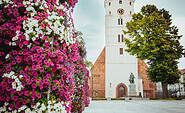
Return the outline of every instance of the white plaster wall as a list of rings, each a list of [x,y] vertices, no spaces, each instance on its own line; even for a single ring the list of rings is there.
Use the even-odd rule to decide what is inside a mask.
[[[141,92],[141,96],[143,97],[143,88],[142,79],[138,79],[138,92]]]
[[[129,78],[131,73],[133,73],[135,76],[135,82],[137,95],[139,94],[138,89],[138,68],[137,59],[133,56],[129,55],[128,53],[124,51],[122,56],[121,54],[120,56],[120,48],[126,49],[124,42],[118,42],[118,34],[123,34],[122,30],[126,30],[125,26],[126,22],[130,21],[131,19],[130,11],[134,12],[134,0],[124,0],[122,4],[119,4],[119,0],[105,0],[105,37],[106,51],[105,66],[106,70],[105,79],[105,86],[106,90],[105,94],[106,97],[110,97],[115,98],[116,96],[116,86],[120,83],[122,83],[126,85],[129,93]],[[117,12],[118,8],[119,10],[121,8],[125,10],[123,11],[125,11],[123,15],[119,15]],[[118,25],[118,19],[121,18],[123,19],[123,25]],[[109,6],[109,2],[111,2],[111,6]],[[130,1],[132,2],[132,5],[130,5]],[[109,14],[109,11],[111,11],[111,14]],[[111,82],[111,86],[110,88],[110,84]],[[125,34],[124,37],[126,37]]]

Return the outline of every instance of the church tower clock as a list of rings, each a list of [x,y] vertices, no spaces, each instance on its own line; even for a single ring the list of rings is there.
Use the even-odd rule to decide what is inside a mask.
[[[134,11],[134,4],[135,0],[105,0],[104,2],[105,12],[105,97],[112,97],[110,98],[129,96],[129,86],[130,84],[129,79],[131,72],[135,76],[134,83],[136,88],[136,92],[138,96],[139,95],[138,90],[138,69],[137,58],[128,54],[128,53],[123,50],[126,48],[124,41],[124,37],[128,36],[124,35],[122,30],[126,30],[126,22],[130,21],[133,13]]]

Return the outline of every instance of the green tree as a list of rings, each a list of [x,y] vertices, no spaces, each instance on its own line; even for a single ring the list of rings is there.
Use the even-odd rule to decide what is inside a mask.
[[[182,56],[183,46],[181,46],[179,40],[182,36],[178,35],[178,30],[176,26],[172,26],[172,21],[171,16],[167,10],[163,9],[158,10],[155,5],[147,5],[142,7],[141,12],[137,13],[138,14],[133,14],[132,19],[131,21],[126,23],[126,25],[127,31],[123,31],[127,36],[128,34],[128,38],[125,38],[125,42],[128,48],[128,49],[125,50],[131,54],[136,56],[142,60],[147,60],[149,65],[148,74],[150,80],[154,82],[160,82],[162,83],[163,93],[163,98],[168,98],[168,93],[167,86],[168,84],[172,84],[178,82],[180,75],[179,77],[179,72],[177,64],[178,64],[177,59],[178,59]]]

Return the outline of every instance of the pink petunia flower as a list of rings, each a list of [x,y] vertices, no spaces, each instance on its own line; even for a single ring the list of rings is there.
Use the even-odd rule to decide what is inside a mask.
[[[30,91],[25,91],[24,94],[26,96],[30,95]]]
[[[38,98],[39,100],[41,98],[41,94],[39,92],[37,96]]]
[[[23,69],[22,71],[21,69],[20,74],[23,75],[24,73]]]
[[[25,99],[22,100],[23,105],[26,105],[27,104],[27,100]]]
[[[12,88],[8,87],[6,89],[8,92],[12,90],[10,89]]]
[[[57,88],[56,84],[55,86],[54,84],[52,87],[52,90],[56,90]]]
[[[33,89],[37,89],[35,88],[37,87],[35,83],[33,83],[32,86]]]
[[[18,96],[13,96],[12,100],[13,98],[13,101],[17,101],[18,100]]]
[[[43,25],[42,23],[41,26],[44,30],[45,26],[44,23]]]
[[[12,65],[16,65],[16,61],[12,60]]]
[[[18,94],[20,96],[24,95],[23,94],[23,91],[19,91]]]
[[[8,84],[10,84],[14,81],[12,79],[8,79]]]
[[[39,70],[40,72],[44,72],[44,68],[42,66]]]
[[[7,34],[11,34],[11,31],[9,30],[8,29]]]
[[[22,26],[17,26],[16,31],[20,31],[21,27]]]
[[[7,86],[7,82],[3,82],[2,85],[2,87],[6,87]]]

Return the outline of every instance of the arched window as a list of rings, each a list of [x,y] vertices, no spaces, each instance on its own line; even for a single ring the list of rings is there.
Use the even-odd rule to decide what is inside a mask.
[[[132,15],[132,11],[130,11],[130,15]]]
[[[122,4],[122,0],[119,0],[119,4]]]
[[[132,5],[131,1],[130,4],[131,5]]]

